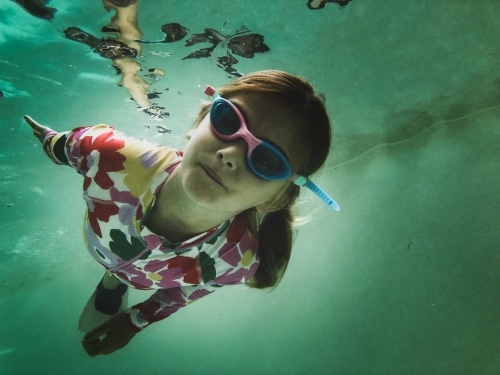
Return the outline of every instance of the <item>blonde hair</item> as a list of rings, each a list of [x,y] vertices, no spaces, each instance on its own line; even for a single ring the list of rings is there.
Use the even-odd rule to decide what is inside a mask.
[[[256,92],[264,94],[272,94],[284,99],[284,104],[299,113],[301,132],[306,135],[310,144],[308,151],[303,157],[298,173],[307,177],[318,171],[322,167],[326,160],[330,150],[332,129],[325,105],[325,98],[321,93],[316,93],[313,87],[305,79],[282,71],[269,70],[248,74],[224,85],[216,90],[224,97],[228,97],[244,92]],[[300,194],[300,187],[290,182],[275,198],[269,213],[259,214],[255,208],[248,209],[242,213],[246,219],[250,231],[258,239],[259,247],[260,265],[253,277],[247,282],[248,286],[261,289],[277,286],[285,273],[290,258],[293,239],[293,226],[295,217],[291,209]],[[196,127],[210,111],[210,103],[205,103],[202,107],[195,122]]]

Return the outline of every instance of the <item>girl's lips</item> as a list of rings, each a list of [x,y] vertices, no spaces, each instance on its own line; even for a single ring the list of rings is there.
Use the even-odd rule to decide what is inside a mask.
[[[222,186],[224,186],[224,184],[222,182],[222,180],[218,174],[211,168],[207,166],[202,165],[203,168],[206,174],[212,179]]]

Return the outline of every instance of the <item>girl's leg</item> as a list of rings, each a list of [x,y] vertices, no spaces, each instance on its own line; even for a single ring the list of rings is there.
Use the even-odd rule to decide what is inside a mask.
[[[324,4],[325,0],[310,0],[307,4],[307,5],[309,8],[310,9],[320,9],[324,7]]]
[[[115,314],[119,311],[122,304],[122,299],[127,291],[128,287],[127,285],[122,283],[115,277],[109,273],[107,271],[103,278],[96,288],[95,303],[95,309],[110,316]]]
[[[325,4],[330,2],[339,4],[341,8],[346,6],[351,0],[308,0],[308,1],[307,5],[309,9],[314,10],[321,9],[325,7]]]
[[[103,285],[105,289],[115,289],[118,285],[122,284],[117,278],[110,274],[107,271],[103,279]]]

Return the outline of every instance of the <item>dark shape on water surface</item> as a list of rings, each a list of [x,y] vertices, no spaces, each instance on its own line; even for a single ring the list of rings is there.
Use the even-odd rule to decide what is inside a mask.
[[[205,42],[210,43],[216,46],[219,42],[223,42],[227,39],[224,36],[215,30],[210,28],[206,28],[204,33],[202,34],[193,34],[190,39],[187,40],[185,46],[191,46],[198,43],[203,43]]]
[[[217,62],[218,62],[217,66],[221,68],[228,73],[234,76],[240,77],[243,75],[231,66],[237,64],[238,60],[227,51],[227,55],[222,57],[217,58]]]
[[[155,91],[151,93],[147,93],[148,100],[149,99],[160,98],[161,92],[157,92]],[[156,106],[158,108],[164,109],[164,107],[160,107]],[[131,96],[130,100],[134,100]]]
[[[83,31],[77,27],[70,27],[64,31],[66,37],[69,39],[86,44],[93,48],[95,53],[99,53],[103,57],[111,59],[116,59],[128,57],[136,58],[137,54],[137,50],[128,46],[128,45],[122,42],[111,39],[99,39],[90,34]]]
[[[135,40],[136,42],[145,43],[170,43],[178,41],[182,39],[189,33],[189,29],[183,26],[178,23],[168,23],[170,24],[165,24],[161,26],[162,32],[166,34],[165,39],[157,41],[153,41]]]
[[[181,60],[206,58],[210,57],[217,46],[227,47],[234,54],[247,58],[253,58],[256,53],[268,52],[270,49],[264,42],[264,36],[259,34],[252,33],[247,27],[243,25],[232,34],[228,35],[224,35],[212,28],[205,28],[203,33],[194,34],[185,42],[185,46],[189,47],[199,43],[209,43],[212,47],[205,47],[191,53]],[[163,24],[161,29],[166,35],[165,39],[160,41],[151,41],[135,40],[141,43],[168,43],[177,41],[182,39],[189,33],[189,29],[182,26],[178,23]],[[240,77],[242,74],[232,67],[239,62],[226,50],[227,56],[217,57],[217,66],[232,75]]]
[[[108,65],[111,67],[115,69],[116,75],[120,75],[122,73],[120,68],[115,65]]]
[[[0,97],[4,97],[4,95],[2,91],[0,91]]]
[[[204,28],[205,32],[202,34],[193,34],[191,38],[186,41],[186,46],[191,46],[198,43],[207,42],[213,45],[212,51],[220,43],[227,46],[233,53],[243,57],[252,58],[256,52],[257,53],[266,52],[270,50],[268,46],[264,42],[264,36],[257,34],[245,34],[251,31],[243,25],[242,27],[233,34],[229,35],[223,35],[217,31],[210,28]]]
[[[189,32],[189,30],[178,23],[168,23],[170,24],[165,24],[161,26],[161,30],[166,34],[165,41],[167,43],[174,42],[183,39]]]
[[[264,36],[257,34],[249,34],[235,37],[229,40],[227,46],[233,53],[243,57],[250,58],[254,57],[254,53],[258,53],[267,52],[271,49],[264,43]]]
[[[159,106],[155,104],[154,104],[148,108],[146,108],[142,109],[143,112],[147,114],[153,119],[160,120],[166,117],[170,116],[171,115],[167,112],[161,111],[165,108]]]
[[[157,127],[158,133],[163,134],[167,133],[171,133],[172,130],[167,128],[165,128],[167,127],[160,125],[155,126]]]
[[[30,14],[36,17],[44,19],[52,19],[57,9],[45,6],[48,0],[14,0],[14,2],[18,4]]]
[[[155,92],[149,93],[147,93],[148,100],[149,99],[160,98],[160,96],[162,93],[154,91]]]
[[[183,60],[195,58],[206,58],[211,56],[211,52],[214,50],[216,45],[212,46],[214,47],[205,48],[201,49],[190,54],[182,59]]]
[[[309,9],[314,10],[322,9],[325,7],[326,3],[335,3],[339,5],[342,8],[348,5],[352,0],[321,0],[321,1],[318,6],[319,7],[314,7],[313,8],[312,3],[314,0],[308,0],[307,5]]]
[[[225,46],[235,54],[243,57],[250,58],[254,57],[254,53],[260,53],[270,51],[269,47],[264,42],[264,36],[257,34],[249,34],[250,30],[246,26],[242,26],[232,34],[228,35],[224,35],[213,29],[209,28],[205,28],[203,34],[194,34],[187,40],[185,45],[188,47],[198,43],[210,43],[213,47],[204,48],[194,52],[183,58],[183,60],[193,58],[203,58],[210,57],[212,53],[219,44]],[[239,77],[243,75],[235,69],[231,67],[238,62],[227,50],[227,55],[217,58],[218,66],[228,73]]]
[[[109,33],[119,33],[120,31],[116,28],[115,28],[108,26],[103,26],[101,29],[102,32]]]
[[[119,7],[127,7],[130,5],[134,4],[139,0],[106,0],[113,4]]]

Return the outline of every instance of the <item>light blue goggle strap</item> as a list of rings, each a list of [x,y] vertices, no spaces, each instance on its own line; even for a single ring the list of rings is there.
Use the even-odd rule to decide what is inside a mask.
[[[304,186],[310,189],[314,193],[325,203],[331,208],[336,211],[339,211],[340,209],[339,205],[327,194],[319,187],[313,182],[309,179],[304,176],[300,175],[295,175],[290,178],[296,185],[300,186]]]

